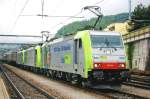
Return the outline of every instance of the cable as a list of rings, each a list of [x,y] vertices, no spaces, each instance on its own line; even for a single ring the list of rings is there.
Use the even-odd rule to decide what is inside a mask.
[[[71,19],[73,17],[69,17],[71,18],[68,18],[57,24],[52,27],[53,28],[54,28],[59,25],[62,24],[67,21]],[[101,0],[101,1],[95,3],[92,5],[96,5],[104,1],[105,0]],[[74,15],[74,17],[80,14],[81,13],[82,13],[82,9],[83,10],[82,8],[81,12],[80,12]]]
[[[20,17],[25,8],[29,1],[30,0],[26,0],[26,1],[24,5],[16,19],[10,31],[11,33],[12,31],[16,25],[18,20],[19,20]]]
[[[76,18],[85,18],[83,16],[79,17],[66,15],[67,16],[55,15],[42,15],[40,14],[34,15],[30,14],[32,15],[20,15],[23,16],[30,16],[28,17],[33,16],[33,17],[36,16],[40,16],[41,18],[41,16],[45,17],[58,18],[63,17]]]
[[[29,35],[1,35],[0,33],[0,38],[2,36],[15,37],[34,37],[41,38],[41,36]]]
[[[15,5],[16,7],[17,1],[18,0],[15,0],[14,6]]]
[[[52,27],[51,26],[52,29],[56,27],[61,24],[62,24],[67,21],[73,18],[71,17],[68,18],[60,22]],[[81,11],[74,15],[72,16],[75,17],[81,13],[82,13],[82,9]]]
[[[43,19],[43,15],[45,17],[70,17],[57,24],[52,27],[53,28],[54,28],[59,25],[62,24],[67,21],[71,19],[72,18],[85,18],[83,17],[75,17],[82,12],[82,11],[72,16],[54,16],[44,15],[44,0],[41,0],[42,10],[42,15],[38,14],[40,15],[21,15],[25,8],[28,3],[29,0],[26,0],[26,1],[18,16],[11,30],[12,31],[16,25],[18,20],[20,17],[21,16],[42,16]],[[104,1],[105,0],[101,0],[101,1],[95,3],[92,5],[96,5]]]
[[[92,5],[96,5],[103,2],[105,0],[101,0],[101,1],[95,3]]]

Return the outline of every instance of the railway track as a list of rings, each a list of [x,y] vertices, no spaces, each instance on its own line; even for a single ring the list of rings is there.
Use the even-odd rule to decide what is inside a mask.
[[[76,88],[77,87],[81,90],[86,90],[92,93],[96,93],[96,94],[104,96],[110,99],[150,99],[147,97],[141,96],[134,94],[133,94],[119,90],[113,89],[105,89],[97,90],[99,89],[85,88],[84,86],[84,88],[80,85],[75,85],[65,81],[62,81],[54,79],[55,80],[59,82],[64,83],[68,85]]]
[[[100,94],[107,97],[111,99],[150,99],[146,97],[145,97],[132,94],[118,90],[110,89],[111,90],[107,90],[103,91],[105,90],[101,91],[96,91],[97,94]]]
[[[149,83],[138,81],[131,80],[130,82],[124,82],[123,84],[125,85],[132,86],[144,89],[150,90],[150,83]]]
[[[8,70],[7,68],[1,67],[1,70],[3,74],[6,79],[4,80],[8,80],[5,82],[9,83],[10,86],[9,87],[11,86],[13,92],[14,90],[12,97],[10,98],[14,99],[12,98],[17,99],[15,98],[20,99],[54,99],[54,97],[50,96],[47,92],[42,89],[41,89],[38,87],[27,81],[23,78],[16,74],[12,71]]]
[[[66,83],[71,86],[75,87],[79,87],[80,89],[87,90],[90,92],[93,92],[100,95],[107,97],[111,99],[150,99],[148,97],[140,96],[135,94],[131,94],[131,93],[120,90],[112,89],[107,89],[99,90],[88,88],[83,88],[83,87],[79,85],[75,85],[65,81],[62,81],[54,79],[55,80],[62,83]]]
[[[123,84],[125,85],[132,86],[144,89],[150,90],[150,77],[146,76],[133,75],[131,78],[131,81],[129,82],[124,82]]]
[[[146,82],[150,83],[150,77],[148,76],[139,76],[135,75],[137,76],[133,75],[134,76],[131,76],[132,81],[133,80]]]
[[[125,92],[120,90],[112,89],[104,89],[100,90],[84,87],[84,89],[81,85],[77,85],[71,84],[71,83],[66,81],[62,81],[58,79],[52,79],[62,83],[64,83],[68,85],[73,87],[77,87],[81,89],[82,90],[88,90],[90,92],[98,94],[106,97],[112,99],[150,99],[147,97],[141,96],[134,94],[128,93],[130,92]]]
[[[21,92],[20,94],[20,92],[16,86],[14,84],[7,74],[0,68],[0,70],[2,77],[3,78],[7,89],[9,93],[10,98],[13,99],[17,99],[15,98],[21,99],[25,99],[25,98],[22,94]]]
[[[149,99],[149,98],[142,96],[141,96],[134,94],[129,93],[131,92],[126,92],[119,90],[112,89],[104,90],[97,90],[89,88],[83,88],[79,85],[80,86],[76,85],[72,85],[71,83],[65,81],[54,79],[52,79],[62,83],[64,83],[70,86],[79,88],[79,90],[84,90],[88,91],[92,93],[97,93],[95,94],[101,95],[107,97],[111,99]]]

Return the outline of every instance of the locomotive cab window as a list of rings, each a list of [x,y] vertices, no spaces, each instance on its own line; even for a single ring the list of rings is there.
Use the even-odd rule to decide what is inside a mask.
[[[79,39],[79,48],[82,48],[82,41],[83,40]]]
[[[114,47],[112,48],[116,47],[114,48],[121,47],[122,49],[123,46],[121,38],[121,36],[117,36],[107,35],[92,35],[91,37],[92,43],[92,47],[97,47],[95,48],[104,47]]]
[[[35,50],[35,60],[37,55],[37,50]]]
[[[35,55],[37,55],[37,50],[35,50]]]

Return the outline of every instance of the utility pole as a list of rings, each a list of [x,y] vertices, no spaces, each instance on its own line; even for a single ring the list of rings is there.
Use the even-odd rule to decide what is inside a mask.
[[[44,15],[44,0],[41,0],[42,10],[42,19]]]
[[[131,0],[128,0],[129,4],[129,20],[131,20]]]

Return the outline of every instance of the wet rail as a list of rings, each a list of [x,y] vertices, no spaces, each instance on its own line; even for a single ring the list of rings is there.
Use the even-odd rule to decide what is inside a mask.
[[[13,91],[15,91],[17,95],[16,97],[19,99],[34,99],[32,98],[41,99],[54,99],[54,97],[50,96],[47,92],[35,85],[34,85],[28,81],[24,79],[12,71],[9,70],[9,69],[2,67],[1,68],[1,69],[4,75],[12,87],[13,89]]]
[[[106,94],[112,98],[117,99],[150,99],[147,97],[141,96],[134,94],[133,94],[119,90],[111,89],[108,91],[112,91],[111,92]]]
[[[129,82],[124,82],[123,84],[125,85],[132,86],[144,89],[150,90],[150,77],[148,76],[134,75],[131,76],[131,81]]]
[[[150,83],[148,82],[150,82],[150,77],[148,76],[142,76],[136,75],[132,75],[131,78],[131,80],[141,81]]]
[[[9,87],[9,89],[11,91],[11,94],[9,93],[10,94],[10,98],[14,98],[15,99],[15,98],[19,98],[19,99],[25,99],[24,95],[19,90],[16,86],[12,81],[10,78],[7,74],[6,72],[4,72],[4,70],[2,68],[0,68],[1,73],[2,72],[3,78],[5,80],[5,83],[7,85],[7,87]],[[8,88],[7,89],[8,89]]]

